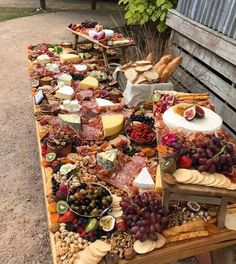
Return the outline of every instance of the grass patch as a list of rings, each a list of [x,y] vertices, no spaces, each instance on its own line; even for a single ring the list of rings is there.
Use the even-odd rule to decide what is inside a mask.
[[[54,12],[58,10],[51,9],[36,11],[36,9],[30,8],[15,8],[1,7],[0,10],[0,22],[4,21],[21,17],[30,16],[38,14],[48,13],[50,12]]]

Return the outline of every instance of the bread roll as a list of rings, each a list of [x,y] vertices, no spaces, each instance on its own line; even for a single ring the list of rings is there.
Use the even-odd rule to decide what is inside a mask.
[[[156,70],[160,77],[166,67],[167,65],[168,64],[163,64],[161,65],[157,68],[156,69]]]
[[[169,81],[170,78],[173,73],[182,62],[182,57],[177,57],[169,63],[168,64],[163,71],[160,77],[160,81],[161,83],[165,83]]]

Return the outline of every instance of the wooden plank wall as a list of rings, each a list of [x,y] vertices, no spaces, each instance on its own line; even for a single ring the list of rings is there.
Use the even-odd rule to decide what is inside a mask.
[[[167,23],[172,29],[170,44],[170,48],[172,53],[177,56],[179,55],[183,57],[183,63],[177,70],[173,76],[173,81],[177,88],[185,91],[194,92],[206,92],[210,93],[213,102],[216,108],[216,112],[222,116],[224,123],[224,128],[236,138],[236,41],[225,36],[209,28],[182,15],[174,10],[170,10],[168,16]]]

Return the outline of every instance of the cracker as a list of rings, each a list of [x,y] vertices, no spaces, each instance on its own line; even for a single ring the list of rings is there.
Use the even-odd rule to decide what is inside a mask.
[[[154,242],[156,242],[156,244],[155,248],[160,248],[164,246],[165,245],[165,241],[166,241],[165,237],[159,233],[156,233],[158,237],[158,240]]]
[[[137,71],[133,68],[129,68],[125,70],[124,73],[127,79],[132,83],[133,83],[137,80],[138,76],[139,76]]]
[[[147,240],[143,242],[138,241],[140,240],[135,241],[134,246],[134,250],[139,254],[144,254],[150,252],[154,250],[156,246],[156,242],[148,239],[149,240]]]
[[[159,75],[156,70],[152,69],[150,70],[149,70],[143,73],[144,77],[145,78],[149,81],[151,81],[158,80],[159,76]]]
[[[150,65],[151,63],[151,61],[147,60],[139,60],[141,61],[136,61],[135,63],[140,66],[146,65]]]

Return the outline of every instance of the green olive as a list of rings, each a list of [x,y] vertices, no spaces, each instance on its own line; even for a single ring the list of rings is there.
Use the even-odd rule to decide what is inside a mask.
[[[80,192],[81,193],[84,195],[87,195],[87,190],[83,189],[81,189]]]
[[[91,211],[90,215],[94,215],[92,216],[98,215],[98,210],[99,209],[95,208]]]
[[[105,205],[109,204],[108,203],[106,199],[104,197],[102,200],[102,204]]]
[[[75,195],[71,195],[70,194],[69,199],[74,200],[76,199]]]
[[[112,202],[112,197],[111,196],[107,196],[106,199],[108,202]]]

